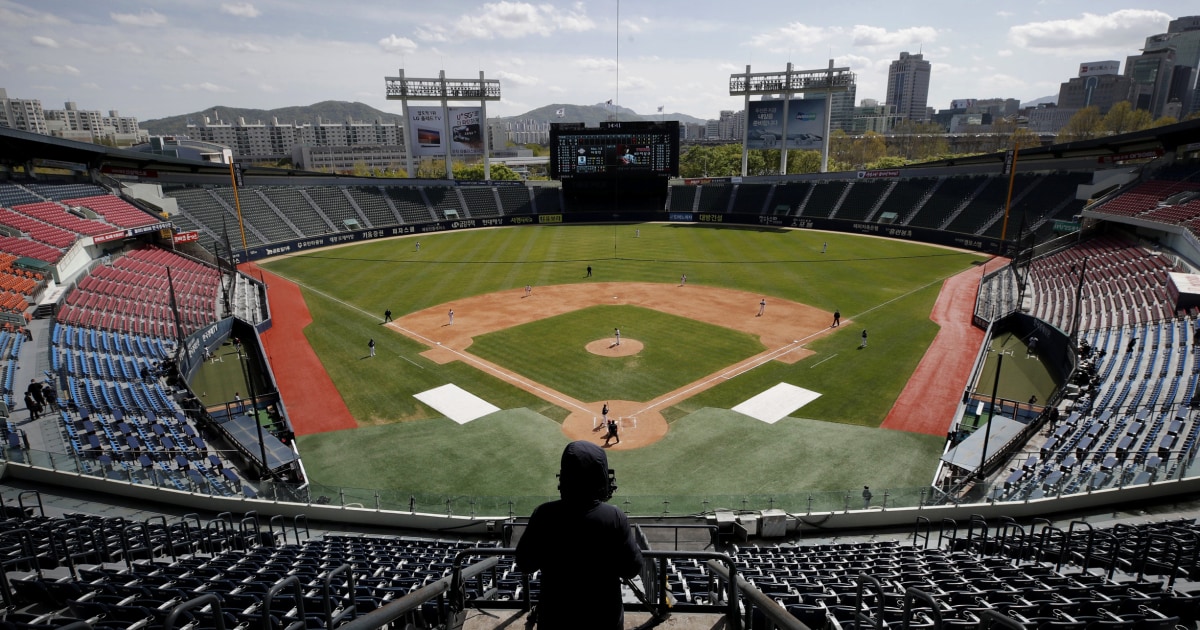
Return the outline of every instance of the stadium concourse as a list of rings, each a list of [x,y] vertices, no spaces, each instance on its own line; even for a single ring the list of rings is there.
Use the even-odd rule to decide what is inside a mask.
[[[537,599],[539,576],[517,572],[509,548],[522,533],[523,519],[382,510],[306,493],[301,462],[291,443],[304,399],[270,396],[203,405],[188,383],[211,352],[242,336],[252,354],[270,326],[275,299],[262,281],[230,264],[312,247],[417,233],[418,225],[440,230],[529,223],[542,214],[583,222],[549,186],[501,190],[427,181],[415,186],[248,169],[243,201],[248,247],[229,252],[224,225],[234,215],[220,169],[41,137],[1,129],[0,251],[13,257],[0,279],[6,291],[0,345],[5,398],[2,557],[4,622],[15,627],[164,627],[180,619],[204,628],[245,623],[335,627],[350,620],[373,628],[395,618],[415,627],[443,627],[468,616],[476,628],[511,623]],[[973,320],[986,337],[1010,331],[1062,375],[1062,384],[1041,405],[1009,400],[986,412],[995,442],[966,429],[968,417],[985,395],[976,378],[955,408],[955,420],[967,435],[948,452],[935,488],[914,507],[867,505],[823,512],[769,509],[634,520],[649,562],[625,595],[632,624],[653,613],[718,615],[692,627],[841,627],[865,613],[877,627],[915,618],[921,626],[982,627],[998,614],[1030,627],[1196,628],[1200,547],[1194,467],[1200,424],[1195,407],[1200,361],[1195,341],[1200,297],[1186,282],[1200,263],[1196,122],[1029,152],[1012,200],[1024,217],[1014,239],[1001,241],[999,155],[907,170],[883,180],[831,174],[671,186],[665,210],[680,218],[713,213],[732,223],[894,236],[986,251],[1005,247],[1012,264],[983,270]],[[36,158],[80,166],[68,176],[24,171]],[[280,415],[263,431],[259,405]],[[622,221],[663,220],[659,212]]]

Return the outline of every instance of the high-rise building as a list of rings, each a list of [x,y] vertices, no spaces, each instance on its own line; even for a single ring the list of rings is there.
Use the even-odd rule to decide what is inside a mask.
[[[4,127],[41,134],[48,134],[45,115],[39,99],[9,99],[5,88],[0,88],[0,127]]]
[[[931,64],[923,59],[923,55],[919,53],[914,55],[907,52],[901,52],[899,58],[890,63],[886,96],[886,103],[893,107],[898,118],[921,122],[926,121],[928,116],[927,104],[931,71]]]
[[[1119,74],[1120,62],[1113,60],[1086,62],[1080,64],[1079,75],[1061,84],[1057,105],[1060,110],[1076,111],[1085,107],[1096,106],[1101,114],[1106,114],[1116,102],[1129,100],[1133,78]],[[1061,111],[1045,114],[1054,117],[1061,115]]]
[[[1134,108],[1146,110],[1155,118],[1161,117],[1169,101],[1171,81],[1174,76],[1175,57],[1176,49],[1171,46],[1157,49],[1144,51],[1141,55],[1127,57],[1125,75],[1132,80],[1129,97],[1133,104]]]
[[[1189,16],[1178,18],[1170,22],[1166,33],[1154,35],[1146,38],[1144,52],[1150,52],[1172,47],[1175,51],[1171,80],[1167,90],[1166,102],[1170,103],[1173,99],[1179,99],[1183,115],[1200,110],[1200,83],[1197,78],[1200,74],[1200,16]],[[1189,68],[1184,71],[1179,68]]]

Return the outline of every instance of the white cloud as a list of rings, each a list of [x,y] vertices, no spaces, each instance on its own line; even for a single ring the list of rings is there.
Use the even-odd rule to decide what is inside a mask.
[[[851,31],[853,45],[869,49],[886,48],[898,48],[932,42],[937,38],[937,30],[931,27],[913,27],[889,32],[886,28],[861,25],[855,25]]]
[[[220,12],[238,17],[249,18],[254,18],[261,15],[261,11],[247,1],[243,3],[222,3],[220,7]]]
[[[418,46],[413,40],[403,37],[399,37],[394,34],[388,36],[378,41],[378,45],[386,52],[399,53],[408,53],[416,50]]]
[[[10,4],[9,6],[0,6],[0,23],[12,29],[16,29],[36,25],[56,25],[66,23],[62,19],[49,13],[42,13],[23,6]]]
[[[998,17],[1005,18],[1011,17],[1016,14],[1012,12],[1003,10],[1000,10],[995,13]]]
[[[589,70],[615,70],[617,66],[616,60],[605,58],[583,58],[576,61],[575,65],[581,68]]]
[[[235,42],[231,45],[231,49],[238,52],[261,53],[269,53],[271,49],[251,42]]]
[[[127,26],[141,26],[148,27],[161,26],[167,24],[167,17],[151,9],[138,14],[122,13],[110,13],[110,18],[119,24]]]
[[[524,2],[502,2],[486,3],[478,14],[462,16],[456,25],[455,32],[460,36],[475,39],[514,39],[532,35],[548,36],[556,31],[581,32],[592,30],[596,25],[586,14],[581,3],[577,3],[572,9],[564,10],[549,4],[536,5]]]
[[[267,93],[278,93],[279,89],[273,85],[264,83],[260,83],[259,86],[260,91]]]
[[[91,81],[80,84],[82,88],[92,89],[96,90],[101,89],[99,84],[95,82],[89,82]]]
[[[142,48],[133,42],[124,41],[116,44],[116,49],[121,52],[135,54],[141,54],[144,52]]]
[[[650,18],[641,17],[630,20],[622,20],[621,24],[621,28],[624,32],[631,33],[641,33],[645,28],[651,24]]]
[[[189,49],[185,46],[181,45],[177,45],[174,47],[174,51],[187,57],[195,57],[194,53]]]
[[[234,92],[231,88],[219,85],[209,82],[204,82],[200,83],[185,83],[180,86],[184,91],[195,92],[197,91],[215,93],[225,93]]]
[[[1171,16],[1160,11],[1141,9],[1123,9],[1104,15],[1084,13],[1078,18],[1026,23],[1010,27],[1008,37],[1015,45],[1037,51],[1061,51],[1066,52],[1116,49],[1134,47],[1143,42],[1146,35],[1161,32]]]
[[[50,64],[45,64],[41,65],[32,65],[27,67],[27,72],[34,73],[77,76],[81,74],[80,70],[74,66],[67,64],[60,65]]]
[[[433,25],[422,27],[418,27],[415,31],[416,39],[427,42],[445,43],[450,41],[451,37],[443,27]]]
[[[793,22],[784,26],[750,38],[750,46],[772,49],[783,47],[794,46],[798,44],[803,48],[808,48],[811,44],[823,41],[830,36],[825,28],[817,26],[813,26],[798,22]]]
[[[1010,57],[1013,55],[1013,51],[1010,49],[1002,49],[995,52],[996,56],[1001,57]]]
[[[541,80],[536,77],[528,76],[506,71],[499,71],[496,76],[503,81],[525,86],[531,86],[539,84]]]
[[[48,48],[59,48],[60,46],[58,42],[52,38],[44,36],[33,36],[30,41],[35,45]]]

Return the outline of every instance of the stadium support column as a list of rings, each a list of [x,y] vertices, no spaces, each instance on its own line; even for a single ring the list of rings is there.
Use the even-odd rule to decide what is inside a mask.
[[[998,355],[988,420],[985,426],[985,431],[980,464],[977,473],[979,481],[981,485],[986,475],[985,467],[988,457],[988,449],[990,438],[990,430],[991,422],[996,418],[996,402],[1002,364],[1005,352],[1001,350]]]
[[[410,116],[408,98],[403,98],[401,103],[402,105],[403,127],[403,142],[405,151],[407,166],[407,177],[411,179],[416,177],[416,172],[414,168],[414,146],[411,120]],[[403,91],[405,84],[404,70],[399,69],[398,83],[401,87]]]
[[[742,177],[746,177],[748,170],[748,142],[750,121],[749,116],[750,92],[749,88],[751,79],[751,67],[748,63],[746,67],[745,84],[746,86],[744,100],[743,117],[743,139],[741,168],[740,173]]]
[[[828,160],[830,139],[832,107],[833,105],[832,94],[834,59],[829,59],[829,71],[826,76],[826,84],[829,89],[826,94],[826,103],[823,129],[824,133],[822,141],[820,173],[824,173],[828,172]]]
[[[448,100],[446,96],[448,92],[445,76],[445,70],[439,71],[439,78],[442,97],[441,100],[441,106],[443,126],[442,133],[442,145],[444,153],[445,163],[445,172],[447,180],[453,180],[452,167],[451,144],[451,129]]]
[[[480,105],[481,109],[480,118],[480,128],[483,135],[483,154],[484,176],[485,181],[491,181],[490,170],[490,129],[488,125],[488,121],[486,109],[486,99],[483,98],[486,93],[486,85],[484,79],[484,71],[480,70],[479,75]]]
[[[787,175],[788,135],[789,111],[789,101],[791,94],[790,90],[791,86],[791,76],[793,68],[793,64],[789,61],[786,66],[785,78],[781,97],[783,102],[782,111],[782,124],[780,152],[780,160],[779,175]]]

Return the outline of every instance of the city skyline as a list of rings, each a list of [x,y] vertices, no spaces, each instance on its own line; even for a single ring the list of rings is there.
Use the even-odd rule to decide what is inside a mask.
[[[82,109],[113,110],[145,120],[191,112],[215,105],[265,109],[330,100],[359,101],[396,114],[400,105],[384,99],[383,78],[403,68],[408,76],[474,78],[481,71],[502,83],[504,99],[488,106],[489,116],[512,116],[549,103],[594,104],[609,100],[640,113],[678,112],[706,119],[717,118],[720,110],[742,109],[741,98],[728,96],[728,77],[750,64],[754,72],[782,71],[790,60],[797,69],[825,67],[830,58],[858,74],[857,97],[884,101],[889,64],[903,53],[921,54],[932,64],[928,105],[947,109],[951,99],[1009,97],[1026,101],[1058,93],[1059,85],[1076,75],[1080,63],[1136,55],[1147,36],[1166,31],[1169,20],[1198,12],[1180,0],[1164,0],[1139,8],[1128,2],[1046,2],[1016,14],[1001,10],[964,11],[961,3],[936,1],[893,16],[895,4],[861,2],[853,13],[773,2],[754,3],[754,11],[732,11],[725,5],[668,1],[638,5],[613,1],[532,4],[519,2],[448,2],[396,9],[394,4],[370,1],[346,5],[275,0],[220,2],[124,0],[96,3],[67,0],[46,11],[42,2],[0,0],[0,83],[13,98],[38,99],[49,109],[74,100]]]

